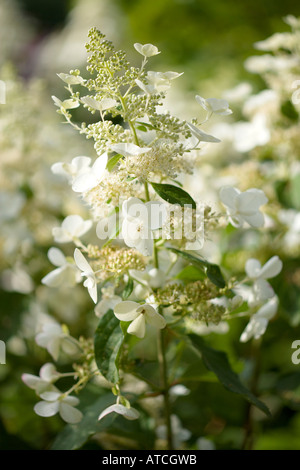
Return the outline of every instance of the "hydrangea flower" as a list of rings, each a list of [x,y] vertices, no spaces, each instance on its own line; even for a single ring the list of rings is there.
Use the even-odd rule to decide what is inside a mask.
[[[206,142],[217,143],[221,142],[219,139],[202,131],[202,130],[198,128],[192,124],[187,122],[186,124],[190,129],[193,136],[197,138],[199,142]]]
[[[53,227],[52,232],[54,239],[57,243],[67,243],[75,240],[79,238],[85,234],[91,227],[93,223],[92,220],[88,220],[84,221],[81,216],[77,215],[71,215],[66,217],[62,223],[61,227]]]
[[[79,269],[82,271],[81,276],[87,278],[84,282],[84,287],[86,287],[92,299],[96,304],[97,302],[97,283],[96,278],[94,272],[92,268],[86,259],[78,248],[76,248],[74,252],[74,256],[75,262]]]
[[[161,53],[159,52],[157,47],[151,44],[144,44],[136,43],[135,42],[134,47],[137,51],[139,53],[145,57],[145,58],[150,57],[156,55]]]
[[[135,80],[136,84],[147,94],[154,94],[167,91],[171,85],[171,81],[177,78],[184,73],[179,73],[170,71],[166,72],[159,72],[149,71],[146,76],[147,84],[138,79]]]
[[[80,103],[76,100],[72,99],[67,99],[63,101],[54,96],[52,96],[52,100],[54,101],[55,106],[59,107],[62,110],[73,109],[79,107]]]
[[[59,162],[56,163],[51,166],[51,170],[54,174],[62,176],[66,178],[70,183],[76,178],[88,171],[91,163],[91,158],[84,156],[77,156],[72,159],[71,163]]]
[[[90,96],[86,96],[81,98],[81,100],[84,104],[93,109],[98,110],[101,112],[112,108],[116,106],[117,105],[117,101],[113,99],[109,98],[105,98],[99,101],[94,98]]]
[[[66,354],[70,356],[77,356],[80,351],[80,347],[77,341],[66,333],[63,329],[60,324],[54,323],[45,323],[42,327],[42,331],[37,334],[35,339],[37,344],[41,347],[46,348],[49,353],[55,361],[57,361],[61,350]],[[49,375],[49,370],[46,370],[47,374]]]
[[[265,332],[268,325],[269,320],[273,318],[277,312],[278,304],[278,299],[279,298],[275,297],[270,300],[257,311],[251,318],[240,338],[240,342],[247,342],[252,338],[257,339],[262,336]]]
[[[85,82],[85,81],[82,77],[78,75],[74,75],[63,73],[59,73],[57,74],[60,79],[69,85],[84,84]]]
[[[153,249],[153,236],[152,231],[158,229],[162,226],[167,213],[164,208],[164,204],[158,201],[152,201],[144,203],[138,198],[131,197],[123,203],[122,208],[123,221],[122,224],[122,234],[124,241],[127,246],[136,248],[141,253],[146,256],[151,256]]]
[[[136,409],[131,407],[129,408],[123,405],[119,404],[114,404],[102,411],[98,418],[99,421],[109,414],[113,412],[123,416],[125,418],[129,420],[135,420],[139,418],[140,414]]]
[[[74,178],[72,185],[73,191],[78,192],[84,193],[91,190],[100,183],[103,178],[105,174],[106,166],[108,161],[108,157],[107,153],[103,153],[101,156],[96,159],[92,167],[86,167],[86,170]]]
[[[258,189],[252,188],[242,192],[236,188],[227,186],[220,189],[220,198],[223,204],[226,206],[231,224],[236,227],[241,227],[245,221],[251,226],[256,228],[264,226],[264,216],[259,210],[260,206],[267,204],[268,200],[263,191]]]
[[[141,305],[136,302],[130,301],[124,301],[114,306],[114,313],[117,318],[121,321],[132,321],[127,330],[128,333],[136,336],[139,338],[144,338],[146,331],[146,324],[151,325],[158,329],[162,329],[166,327],[166,322],[164,318],[157,312],[153,306],[146,304]]]
[[[96,306],[94,310],[96,315],[96,316],[100,317],[105,314],[108,310],[113,310],[115,306],[123,300],[120,296],[114,294],[114,287],[110,286],[110,287],[103,288],[101,289],[102,295],[102,297],[100,301]]]
[[[215,113],[213,114],[224,115],[228,115],[232,114],[232,110],[229,108],[229,104],[228,103],[225,99],[221,99],[211,98],[205,99],[202,97],[198,95],[196,95],[195,99],[200,105],[200,106],[210,114]]]
[[[247,260],[245,267],[246,274],[250,279],[254,281],[248,302],[251,307],[258,305],[274,296],[274,292],[272,286],[265,280],[271,278],[272,278],[278,275],[282,269],[282,262],[278,256],[274,256],[268,260],[263,267],[262,267],[260,262],[256,259],[252,258]]]
[[[74,286],[76,283],[80,282],[81,278],[80,274],[74,263],[69,261],[64,255],[58,248],[53,247],[48,250],[48,257],[50,261],[53,265],[57,266],[57,268],[46,275],[41,281],[44,284],[50,287],[58,287],[64,285],[70,287]]]
[[[55,415],[59,413],[62,419],[66,422],[70,424],[76,424],[81,421],[83,416],[81,412],[74,407],[79,404],[79,400],[77,397],[69,396],[65,396],[62,393],[54,391],[46,391],[39,396],[44,400],[39,402],[33,407],[36,414],[42,417],[50,417]]]
[[[36,391],[38,395],[46,391],[53,391],[57,388],[52,384],[57,381],[60,376],[55,367],[52,363],[45,363],[41,368],[38,376],[31,374],[26,373],[22,374],[22,379],[25,384],[30,388]]]

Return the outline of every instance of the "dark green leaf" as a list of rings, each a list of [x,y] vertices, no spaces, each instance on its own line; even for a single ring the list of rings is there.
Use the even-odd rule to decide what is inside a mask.
[[[173,252],[185,259],[191,263],[197,268],[205,272],[207,276],[216,286],[220,288],[225,288],[226,284],[220,269],[218,265],[213,264],[204,259],[191,254],[180,250],[175,248],[169,247],[168,249]]]
[[[199,270],[196,266],[190,265],[184,267],[183,270],[178,273],[175,277],[175,279],[177,279],[187,281],[196,281],[205,277],[203,271]]]
[[[221,383],[229,390],[242,396],[269,416],[270,416],[270,412],[266,405],[253,395],[253,393],[242,384],[237,374],[232,370],[225,352],[216,350],[208,346],[201,337],[191,334],[189,337],[194,348],[201,353],[202,360],[207,369],[215,373]]]
[[[180,187],[169,184],[165,184],[151,183],[152,186],[155,191],[161,198],[165,200],[171,204],[179,204],[180,206],[189,205],[194,209],[196,209],[196,204],[192,197],[185,191]]]
[[[104,377],[110,382],[115,383],[119,383],[119,358],[124,338],[120,325],[120,321],[115,316],[112,310],[109,310],[100,320],[95,335],[94,339],[95,359],[99,370]]]

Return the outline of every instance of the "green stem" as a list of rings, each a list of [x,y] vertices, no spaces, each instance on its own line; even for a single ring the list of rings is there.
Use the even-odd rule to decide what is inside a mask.
[[[165,350],[165,330],[160,330],[158,338],[158,358],[160,366],[160,372],[164,401],[164,407],[165,417],[167,432],[167,436],[168,450],[174,450],[173,444],[173,440],[171,420],[171,411],[169,393],[169,389],[167,371],[167,364]]]

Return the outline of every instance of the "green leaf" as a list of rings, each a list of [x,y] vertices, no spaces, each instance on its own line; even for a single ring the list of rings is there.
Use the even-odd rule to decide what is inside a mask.
[[[132,292],[134,287],[134,283],[132,278],[129,278],[128,282],[125,287],[123,291],[122,296],[123,300],[125,300],[129,297]]]
[[[108,310],[108,312],[101,318],[95,333],[94,341],[95,359],[99,370],[104,377],[110,382],[115,384],[119,382],[119,360],[121,349],[123,344],[124,338],[120,325],[120,321],[116,318],[112,310]]]
[[[116,154],[109,159],[107,163],[106,168],[109,172],[111,172],[115,166],[122,157],[122,155],[120,154]]]
[[[225,352],[216,350],[210,347],[204,342],[202,338],[192,333],[189,338],[193,346],[201,355],[204,365],[217,376],[219,380],[224,386],[224,387],[230,391],[241,395],[251,403],[261,410],[267,415],[270,416],[270,412],[267,406],[262,402],[248,389],[242,384],[237,374],[232,370]]]
[[[112,393],[106,393],[106,394],[97,399],[93,404],[85,407],[81,410],[83,413],[83,418],[81,422],[75,425],[66,425],[62,431],[57,436],[52,446],[51,450],[76,450],[83,446],[90,436],[94,435],[95,433],[102,432],[111,425],[116,417],[115,413],[106,416],[106,418],[98,422],[98,417],[104,409],[113,404],[116,400]]]
[[[187,205],[191,205],[193,209],[196,209],[196,204],[192,197],[185,191],[181,188],[170,184],[166,184],[150,183],[155,191],[161,198],[165,200],[171,204],[178,204],[181,206]]]
[[[204,259],[191,254],[172,247],[169,247],[168,249],[178,255],[185,259],[191,263],[197,268],[205,272],[207,276],[216,286],[223,289],[226,285],[224,278],[218,265],[210,263]]]
[[[205,277],[203,273],[204,272],[200,270],[196,267],[192,265],[188,265],[183,268],[175,277],[175,279],[187,281],[196,281],[204,278]]]

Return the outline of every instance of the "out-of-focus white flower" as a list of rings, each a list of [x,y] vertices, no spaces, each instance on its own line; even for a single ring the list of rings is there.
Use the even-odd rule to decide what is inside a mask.
[[[98,110],[101,112],[105,111],[114,107],[117,105],[117,101],[113,99],[109,98],[105,98],[99,101],[94,98],[90,96],[86,96],[81,98],[81,100],[84,104],[93,109]]]
[[[110,148],[111,148],[111,150],[126,157],[135,156],[141,155],[141,154],[149,152],[152,148],[145,147],[143,148],[136,145],[132,143],[118,143],[116,144],[112,144]]]
[[[54,96],[52,96],[52,100],[54,101],[55,106],[59,107],[61,110],[65,110],[72,109],[79,107],[80,104],[79,101],[78,101],[74,99],[67,99],[63,101]]]
[[[17,192],[17,193],[8,192],[0,191],[0,222],[4,222],[13,219],[17,218],[25,203],[25,198],[23,194]]]
[[[217,143],[221,142],[221,140],[215,137],[204,132],[192,124],[187,122],[187,126],[190,128],[192,135],[198,139],[198,141],[205,142]]]
[[[229,330],[229,326],[227,322],[222,321],[219,323],[217,325],[211,322],[206,323],[201,321],[196,321],[189,319],[185,319],[185,325],[187,329],[201,336],[205,336],[211,334],[211,333],[222,334],[226,334]]]
[[[83,173],[75,177],[73,181],[72,186],[73,191],[83,193],[89,191],[99,184],[103,178],[105,174],[106,166],[108,161],[108,157],[107,152],[98,157],[91,168],[88,167]]]
[[[136,43],[135,42],[134,47],[137,51],[139,53],[145,57],[150,57],[159,54],[160,52],[157,47],[151,44],[144,44]]]
[[[278,299],[279,298],[275,297],[270,300],[257,311],[251,318],[248,324],[242,334],[240,338],[240,342],[246,342],[252,338],[258,339],[260,337],[265,333],[269,320],[273,318],[277,312],[278,304]]]
[[[166,211],[164,203],[157,201],[151,201],[144,204],[139,198],[131,197],[123,203],[122,208],[123,221],[122,224],[122,234],[124,241],[127,246],[136,248],[141,253],[146,256],[151,256],[153,249],[153,235],[152,231],[160,228],[163,224],[166,217]]]
[[[225,91],[223,94],[224,99],[233,103],[240,103],[244,101],[251,93],[252,91],[252,87],[250,83],[246,82],[241,82],[243,83],[240,83],[235,87],[231,89]]]
[[[139,418],[140,414],[136,409],[131,407],[129,408],[123,405],[119,404],[115,404],[110,406],[104,410],[102,412],[99,416],[98,420],[102,419],[107,415],[113,412],[114,412],[121,415],[125,418],[129,420],[134,420]]]
[[[224,115],[228,115],[232,114],[232,110],[229,108],[229,104],[225,99],[221,99],[211,98],[205,99],[202,97],[198,95],[196,95],[195,99],[200,105],[200,106],[210,114],[215,113],[213,114]]]
[[[42,417],[50,417],[55,415],[59,413],[62,419],[66,422],[70,424],[75,424],[81,421],[83,416],[81,412],[75,408],[73,408],[79,404],[79,398],[71,396],[66,396],[62,393],[53,391],[46,391],[39,396],[44,400],[39,402],[34,406],[34,410],[36,414]]]
[[[114,306],[114,313],[117,318],[121,321],[132,321],[128,328],[127,332],[140,338],[144,338],[146,331],[146,324],[151,325],[158,329],[162,329],[166,327],[166,322],[164,318],[157,312],[153,306],[146,304],[141,305],[136,302],[130,301],[124,301]]]
[[[60,79],[69,85],[71,85],[84,84],[85,80],[80,76],[72,75],[64,73],[59,73],[57,74]]]
[[[80,282],[81,278],[80,274],[73,261],[69,261],[64,255],[58,248],[53,247],[48,250],[48,257],[50,261],[54,265],[59,267],[52,271],[45,276],[41,281],[44,284],[50,287],[58,287],[62,285],[69,287],[74,286],[75,284]]]
[[[248,116],[252,116],[258,113],[260,114],[259,119],[252,121],[253,125],[259,127],[262,125],[266,130],[266,119],[261,116],[268,113],[272,115],[272,112],[276,112],[280,103],[280,98],[278,94],[275,90],[265,89],[255,95],[250,96],[245,103],[243,107],[243,114],[248,117]],[[263,132],[259,132],[260,138],[262,138]],[[244,135],[240,135],[240,139],[242,139]],[[255,139],[258,143],[259,141],[258,137]],[[235,138],[238,138],[237,134]]]
[[[75,262],[79,269],[82,271],[81,276],[87,278],[84,282],[84,287],[86,287],[92,299],[96,304],[97,302],[97,283],[96,279],[95,274],[92,268],[81,252],[77,247],[74,252],[74,256]]]
[[[182,443],[188,440],[191,436],[191,432],[188,430],[183,428],[181,422],[177,416],[175,415],[171,415],[171,422],[174,448],[178,449],[182,447]],[[159,439],[162,439],[166,440],[167,438],[167,429],[166,425],[159,425],[156,430],[156,434]]]
[[[131,277],[135,280],[136,280],[141,284],[147,287],[148,286],[155,289],[163,285],[165,281],[166,276],[164,272],[161,269],[153,268],[149,270],[140,271],[136,270],[129,270],[129,273]]]
[[[61,350],[66,354],[70,356],[77,356],[80,351],[79,343],[72,337],[67,334],[59,324],[54,322],[52,323],[45,323],[42,327],[42,331],[37,334],[35,339],[37,344],[42,347],[47,349],[47,350],[56,362],[57,361]]]
[[[285,33],[276,33],[264,40],[254,43],[255,48],[262,51],[276,51],[281,48],[288,49],[293,48],[297,40],[297,39],[294,34],[287,32],[283,32]]]
[[[246,70],[252,73],[256,73],[260,74],[268,72],[277,72],[275,73],[283,72],[297,66],[298,62],[298,57],[292,57],[286,56],[276,57],[270,54],[265,54],[258,56],[252,56],[247,59],[244,64]]]
[[[102,297],[100,301],[96,306],[94,310],[96,315],[96,316],[100,317],[105,314],[106,314],[108,310],[113,310],[115,306],[123,300],[120,296],[114,294],[114,287],[110,286],[110,287],[103,288],[101,289],[102,295]]]
[[[177,385],[172,386],[169,391],[170,395],[171,396],[175,398],[175,397],[186,396],[190,394],[190,390],[188,388],[181,384],[177,384]]]
[[[65,218],[60,227],[53,227],[52,232],[54,239],[57,243],[67,243],[75,240],[79,238],[85,234],[91,227],[93,223],[92,220],[88,220],[84,221],[81,216],[77,215],[70,215]]]
[[[216,449],[214,443],[210,440],[206,438],[202,437],[201,437],[197,439],[196,444],[196,445],[199,450],[214,450]]]
[[[241,227],[245,221],[251,226],[256,228],[264,226],[264,216],[259,210],[260,206],[267,204],[268,200],[263,191],[253,188],[249,189],[244,192],[240,191],[236,188],[228,186],[220,189],[220,196],[221,202],[226,206],[228,215],[229,215],[231,224],[236,227]]]
[[[296,248],[300,246],[300,212],[290,209],[288,210],[281,210],[278,215],[280,222],[286,225],[289,228],[283,238],[284,242],[284,247],[286,246],[291,249]]]
[[[233,129],[234,133],[233,138],[233,145],[235,149],[239,152],[248,152],[258,146],[262,146],[269,142],[271,134],[266,122],[266,117],[262,113],[258,113],[250,122],[238,122],[234,125]]]
[[[46,391],[53,391],[58,389],[52,384],[59,379],[60,375],[57,371],[55,367],[52,363],[45,363],[41,368],[38,376],[31,374],[26,373],[22,374],[22,379],[25,384],[30,388],[36,391],[38,395]]]
[[[88,172],[90,168],[91,158],[84,156],[79,156],[72,159],[71,164],[63,162],[57,162],[51,166],[51,170],[54,174],[62,176],[66,178],[71,183],[75,178],[80,176],[86,172]]]
[[[27,294],[33,291],[34,287],[34,283],[32,279],[22,267],[17,265],[12,269],[8,269],[3,271],[0,277],[0,284],[3,289],[9,292],[17,292]]]

